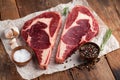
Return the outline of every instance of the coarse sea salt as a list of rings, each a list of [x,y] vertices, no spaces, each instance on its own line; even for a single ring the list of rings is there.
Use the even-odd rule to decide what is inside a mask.
[[[21,49],[16,51],[15,50],[14,56],[13,56],[15,61],[18,62],[24,62],[28,61],[31,57],[31,54],[25,49]]]

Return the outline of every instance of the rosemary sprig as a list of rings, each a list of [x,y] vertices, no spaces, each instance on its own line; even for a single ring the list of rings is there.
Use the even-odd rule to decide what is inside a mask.
[[[65,17],[67,15],[68,11],[68,9],[70,8],[66,7],[63,9],[63,13],[62,13]]]
[[[102,51],[105,45],[109,39],[112,33],[113,32],[109,29],[108,29],[105,34],[103,38],[103,42],[102,43],[100,46],[101,51]]]

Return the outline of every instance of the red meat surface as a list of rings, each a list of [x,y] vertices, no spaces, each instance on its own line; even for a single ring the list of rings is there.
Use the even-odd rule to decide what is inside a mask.
[[[58,48],[56,55],[56,62],[59,63],[63,63],[69,56],[73,54],[73,53],[80,44],[81,46],[81,44],[89,41],[98,34],[99,28],[97,21],[95,19],[92,14],[86,7],[82,6],[75,6],[72,10],[68,15],[66,21],[62,34]]]
[[[45,12],[41,14],[34,18],[27,21],[24,25],[21,31],[21,34],[23,38],[34,51],[37,57],[39,64],[40,68],[42,69],[46,69],[48,65],[51,55],[52,50],[55,42],[56,41],[56,37],[61,25],[61,17],[59,13],[55,12]]]

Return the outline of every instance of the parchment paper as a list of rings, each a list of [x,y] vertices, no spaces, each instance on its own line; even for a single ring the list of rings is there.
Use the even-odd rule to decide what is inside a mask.
[[[35,61],[34,59],[29,63],[25,66],[23,67],[18,67],[16,66],[18,73],[23,77],[21,78],[28,79],[32,79],[37,77],[43,74],[50,74],[55,72],[62,71],[69,69],[73,67],[82,64],[78,61],[79,55],[77,50],[72,56],[67,59],[68,62],[63,64],[56,64],[54,58],[55,54],[52,54],[52,56],[50,60],[50,65],[49,63],[48,68],[47,70],[43,70],[39,69],[38,65]],[[47,11],[57,11],[61,13],[63,12],[64,7],[69,7],[69,11],[71,11],[72,8],[76,5],[82,5],[88,7],[91,11],[97,20],[99,24],[100,30],[98,36],[97,36],[93,39],[90,41],[97,43],[99,45],[100,45],[103,39],[103,37],[105,33],[108,28],[103,22],[92,9],[91,9],[86,0],[73,0],[73,1],[66,4],[59,4],[58,6],[51,8],[47,10],[44,10]],[[10,20],[0,21],[0,36],[7,52],[11,59],[11,49],[9,45],[7,38],[6,40],[3,33],[5,29],[11,26],[17,26],[19,29],[20,30],[25,22],[30,19],[40,14],[44,11],[38,11],[40,12],[36,12],[29,15],[25,17],[18,19],[14,20]],[[99,57],[100,57],[114,50],[119,48],[119,44],[118,42],[113,35],[112,35],[109,40],[105,46],[103,51],[101,51]],[[20,46],[21,45],[25,45],[25,42],[23,42],[20,36],[18,39],[17,37],[17,40]],[[63,24],[65,19],[65,18],[63,15],[62,20],[63,18]]]

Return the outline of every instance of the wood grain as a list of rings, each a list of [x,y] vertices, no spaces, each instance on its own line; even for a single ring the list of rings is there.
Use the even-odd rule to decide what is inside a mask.
[[[15,79],[19,80],[22,79],[18,74],[16,71],[15,65],[11,62],[8,56],[5,51],[1,42],[1,39],[0,42],[0,79],[3,80],[17,80]],[[12,76],[13,76],[13,77],[12,78]],[[15,77],[14,78],[14,76],[15,76]]]
[[[10,60],[6,52],[5,51],[2,43],[0,39],[0,80],[22,80],[22,79],[18,73],[17,72],[15,66]],[[9,19],[14,19],[19,18],[19,16],[16,5],[15,0],[0,0],[0,3],[2,7],[0,7],[1,13],[1,18],[2,20]]]
[[[116,7],[116,12],[117,12],[119,19],[120,17],[120,0],[114,0],[113,2],[114,4],[115,9]]]
[[[120,43],[120,35],[117,34],[120,34],[120,18],[119,17],[120,15],[117,14],[115,7],[113,3],[115,3],[111,0],[94,0],[90,1],[88,0],[88,1],[90,5],[95,11],[99,16],[105,23],[112,31],[112,33],[116,36],[117,40],[119,40]]]
[[[0,21],[1,19],[1,10],[2,4],[2,0],[0,0]]]
[[[66,3],[72,0],[35,0],[37,1],[29,0],[16,0],[19,11],[21,17],[22,17],[31,13],[38,11],[44,10],[55,6],[61,3]],[[29,3],[29,4],[28,5],[28,3]]]
[[[116,79],[116,80],[120,80],[120,59],[119,61],[120,57],[120,50],[115,50],[117,51],[112,52],[109,54],[107,56],[108,61],[111,68]]]
[[[47,75],[43,75],[39,77],[39,80],[73,80],[72,76],[69,74],[69,71],[62,71],[64,72],[59,72]]]
[[[116,80],[114,79],[119,80],[120,78],[120,64],[119,59],[120,61],[120,49],[115,51],[110,53],[111,54],[106,55],[106,58],[102,57],[100,62],[95,66],[97,66],[96,69],[89,72],[85,70],[86,71],[81,71],[76,68],[72,68],[72,69],[61,72],[56,73],[48,75],[44,75],[38,78],[32,80]],[[56,6],[57,4],[70,2],[72,0],[34,0],[36,1],[30,0],[0,0],[0,18],[3,20],[10,19],[14,19],[25,16],[31,13],[42,10],[48,9],[48,8]],[[109,27],[120,43],[120,0],[86,0],[88,1],[90,5],[100,17]],[[3,45],[2,44],[0,40],[0,62],[1,60],[0,67],[0,80],[23,80],[18,74],[14,65],[10,60],[4,49]]]
[[[80,70],[76,68],[71,69],[70,72],[72,73],[74,80],[115,80],[115,79],[112,73],[106,60],[103,56],[100,61],[100,62],[97,63],[95,69],[94,69],[90,71],[86,70]]]
[[[94,1],[95,4],[92,3],[94,2],[90,2],[89,0],[89,2],[91,6],[101,18],[108,26],[112,31],[112,32],[119,42],[120,42],[120,0],[97,0],[99,1],[95,0]],[[109,66],[110,66],[113,73],[116,79],[117,80],[119,80],[120,79],[120,75],[118,73],[120,72],[119,67],[120,69],[119,63],[120,57],[119,59],[120,53],[119,54],[120,50],[120,49],[118,50],[106,55],[107,59],[108,63],[109,61]],[[116,53],[117,55],[119,57],[116,57]],[[118,66],[115,66],[116,65]]]
[[[19,15],[17,9],[15,0],[2,0],[1,3],[2,3],[1,8],[1,18],[2,20],[9,19],[14,19],[19,18]]]

